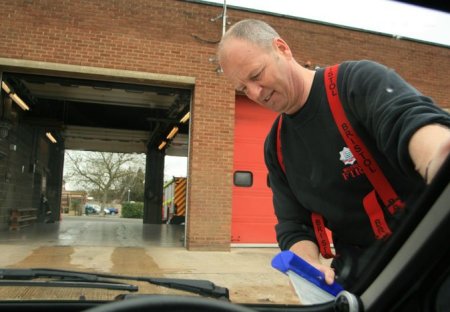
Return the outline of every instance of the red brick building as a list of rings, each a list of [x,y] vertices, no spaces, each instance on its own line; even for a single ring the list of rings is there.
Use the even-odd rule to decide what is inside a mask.
[[[57,1],[45,0],[12,0],[0,2],[0,72],[22,72],[87,78],[113,76],[117,80],[183,87],[192,90],[189,155],[188,217],[186,239],[187,249],[228,250],[230,246],[235,113],[235,93],[232,87],[217,71],[218,67],[214,60],[216,45],[222,34],[222,20],[211,22],[212,18],[222,13],[222,7],[191,1],[163,0],[159,1],[135,0],[102,1],[82,0]],[[395,69],[419,90],[433,97],[443,108],[450,108],[449,89],[450,51],[448,47],[423,43],[302,20],[228,8],[228,20],[232,23],[245,18],[261,19],[274,26],[290,45],[299,63],[323,66],[347,60],[370,59],[383,63]],[[14,141],[9,136],[0,140],[0,223],[7,223],[7,209],[13,205],[35,205],[39,197],[36,190],[42,188],[42,180],[36,177],[29,159],[31,149],[37,146],[61,154],[61,150],[31,137],[30,124],[21,125],[20,116],[27,113],[13,107],[12,114],[20,115],[10,128]],[[46,188],[53,186],[60,192],[61,174],[47,174],[61,169],[62,160],[52,161],[50,157],[40,157],[38,167],[46,178]],[[57,190],[51,197],[58,198]],[[17,152],[10,146],[17,145]],[[6,109],[2,108],[3,118]]]

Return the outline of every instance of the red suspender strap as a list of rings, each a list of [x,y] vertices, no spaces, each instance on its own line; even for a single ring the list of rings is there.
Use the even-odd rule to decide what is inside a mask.
[[[325,225],[323,217],[319,214],[312,211],[311,216],[312,222],[317,242],[318,242],[320,252],[324,258],[329,259],[334,257],[333,251],[332,253],[330,243],[325,229]]]
[[[281,147],[281,135],[282,119],[282,115],[280,115],[277,127],[277,140],[276,144],[277,152],[277,156],[279,163],[280,166],[284,173],[286,173]]]
[[[377,199],[375,190],[372,190],[369,194],[364,197],[363,201],[363,205],[366,213],[369,217],[372,229],[375,235],[376,239],[382,239],[392,234],[385,220],[383,212],[379,204]]]
[[[396,210],[404,207],[404,203],[400,200],[388,181],[362,141],[352,127],[346,116],[338,95],[337,83],[338,65],[334,65],[325,69],[325,84],[328,100],[333,117],[342,137],[366,175],[372,185],[392,215]],[[370,219],[371,225],[377,239],[388,237],[391,233],[384,218],[383,212],[377,200],[375,191],[373,191],[364,198],[363,203],[365,209]]]
[[[320,252],[324,258],[328,259],[335,257],[331,250],[330,244],[325,228],[323,217],[319,214],[312,212],[311,215],[312,222],[317,242],[318,242]],[[280,115],[277,127],[277,140],[276,144],[277,152],[277,156],[279,164],[283,172],[286,173],[282,152],[281,145],[281,133],[282,119],[282,115]]]

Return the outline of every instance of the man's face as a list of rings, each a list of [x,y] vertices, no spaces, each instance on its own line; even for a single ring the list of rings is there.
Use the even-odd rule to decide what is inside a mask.
[[[237,91],[243,92],[253,101],[276,112],[280,112],[292,113],[294,109],[298,96],[292,80],[292,56],[288,47],[281,39],[274,39],[273,48],[269,50],[265,49],[250,42],[239,39],[229,38],[225,43],[220,53],[220,64],[226,77],[232,82]]]

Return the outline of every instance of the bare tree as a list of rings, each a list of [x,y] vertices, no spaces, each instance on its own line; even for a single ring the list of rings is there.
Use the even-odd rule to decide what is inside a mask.
[[[102,212],[108,201],[108,197],[111,192],[118,193],[124,193],[123,181],[134,181],[136,178],[136,172],[144,166],[144,160],[143,155],[116,153],[68,151],[66,153],[65,180],[76,184],[78,188],[89,190],[101,194]]]
[[[141,167],[136,170],[131,168],[129,170],[129,175],[123,177],[123,178],[116,181],[114,189],[116,190],[116,196],[124,201],[130,200],[130,198],[134,201],[144,201],[144,186],[145,176],[144,167]],[[128,195],[131,194],[131,197]]]

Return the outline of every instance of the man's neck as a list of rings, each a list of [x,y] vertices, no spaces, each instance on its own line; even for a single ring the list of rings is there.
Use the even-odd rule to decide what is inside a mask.
[[[288,114],[293,114],[297,112],[302,109],[309,97],[311,90],[316,71],[307,69],[298,64],[296,65],[295,72],[295,88],[297,88],[298,92],[297,104],[293,108],[292,110],[285,112]]]

